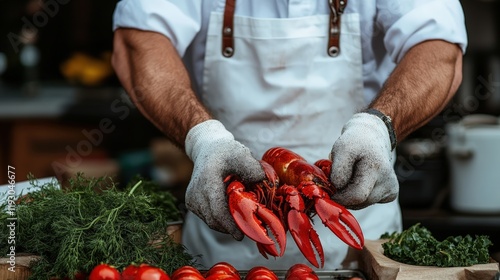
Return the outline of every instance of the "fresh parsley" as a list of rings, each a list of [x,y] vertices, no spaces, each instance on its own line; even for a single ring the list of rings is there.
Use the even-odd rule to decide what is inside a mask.
[[[474,238],[469,235],[463,236],[448,236],[444,241],[439,241],[434,238],[429,230],[422,226],[418,223],[399,233],[395,232],[391,234],[386,233],[381,236],[382,239],[388,239],[388,241],[382,244],[384,251],[384,255],[396,261],[407,264],[425,266],[452,267],[462,267],[488,263],[490,259],[488,249],[492,244],[488,236],[477,236]]]

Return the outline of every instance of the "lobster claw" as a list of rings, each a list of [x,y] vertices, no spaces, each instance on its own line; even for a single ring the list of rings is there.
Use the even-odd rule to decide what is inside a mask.
[[[228,186],[227,191],[229,202],[229,210],[236,223],[242,232],[251,239],[258,243],[263,245],[264,251],[273,256],[283,256],[286,244],[286,234],[284,228],[279,219],[273,212],[265,207],[265,205],[259,203],[255,194],[251,192],[246,192],[245,187],[240,181],[233,181]],[[281,252],[276,251],[275,242],[268,235],[267,228],[269,228],[277,242]]]
[[[340,239],[348,245],[354,248],[361,250],[364,245],[364,237],[360,226],[356,219],[346,208],[330,199],[328,194],[319,187],[312,183],[300,187],[300,191],[309,198],[314,199],[314,204],[316,212],[323,223],[327,227]]]
[[[343,206],[331,200],[328,195],[323,194],[322,193],[315,204],[316,210],[323,223],[342,240],[347,244],[357,249],[362,249],[364,242],[364,238],[359,224],[353,215]],[[326,176],[330,176],[332,164],[332,161],[327,159],[322,159],[315,162],[315,165],[321,169]],[[343,222],[348,227],[350,231],[354,233],[357,239],[354,239],[352,235],[349,232],[339,221]]]
[[[281,188],[282,193],[285,197],[288,205],[290,208],[287,214],[287,219],[286,219],[288,228],[298,248],[310,263],[319,268],[319,266],[316,255],[316,250],[321,262],[321,267],[324,267],[324,255],[323,248],[320,241],[319,236],[314,229],[308,216],[304,211],[305,205],[303,199],[295,187],[288,185],[283,185]]]
[[[354,216],[344,207],[327,197],[324,199],[318,199],[315,205],[316,212],[326,226],[340,239],[348,245],[359,250],[363,249],[364,243],[364,238],[361,227]]]

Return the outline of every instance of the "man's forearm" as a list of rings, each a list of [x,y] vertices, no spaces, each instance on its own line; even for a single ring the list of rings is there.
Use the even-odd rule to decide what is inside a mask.
[[[183,148],[186,135],[191,127],[201,122],[212,118],[197,99],[191,87],[189,76],[178,54],[167,37],[157,33],[140,31],[133,29],[117,29],[114,35],[114,50],[112,60],[113,66],[121,83],[141,113],[163,132],[169,139],[179,146]]]
[[[439,113],[451,99],[460,85],[462,76],[462,52],[458,46],[450,43],[438,40],[424,42],[411,48],[389,77],[379,95],[370,106],[381,111],[392,118],[398,141],[402,140],[412,132],[426,123]]]

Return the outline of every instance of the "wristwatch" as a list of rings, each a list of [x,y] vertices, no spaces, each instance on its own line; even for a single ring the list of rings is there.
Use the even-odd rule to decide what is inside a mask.
[[[370,108],[363,111],[362,112],[374,115],[380,118],[385,124],[388,130],[391,146],[391,152],[395,148],[397,144],[397,140],[395,130],[392,123],[392,119],[378,110],[371,108]]]

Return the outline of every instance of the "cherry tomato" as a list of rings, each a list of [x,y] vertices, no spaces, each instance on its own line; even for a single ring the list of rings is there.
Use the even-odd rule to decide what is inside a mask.
[[[213,274],[205,278],[205,280],[238,280],[242,279],[238,276],[223,274]]]
[[[110,265],[106,264],[101,264],[94,267],[89,276],[89,280],[120,280],[121,278],[120,274],[116,268]]]
[[[121,274],[122,280],[135,280],[135,278],[139,269],[139,266],[131,264],[124,269]]]
[[[287,270],[287,271],[285,275],[285,279],[287,279],[287,278],[291,273],[295,273],[299,271],[309,272],[314,271],[310,267],[304,264],[300,263],[297,264],[293,265]]]
[[[256,266],[249,270],[247,276],[244,278],[247,280],[278,280],[278,278],[276,274],[272,271],[266,267],[262,266]]]
[[[178,274],[177,274],[175,278],[172,278],[172,280],[205,280],[205,279],[202,275],[193,273],[191,272],[182,272]]]
[[[159,268],[147,265],[145,265],[140,267],[136,275],[135,280],[171,280],[169,276],[168,276],[166,272]]]
[[[212,266],[205,275],[207,278],[213,275],[230,275],[235,277],[238,279],[240,279],[239,271],[230,264],[226,262],[219,262]]]
[[[174,271],[171,276],[172,280],[182,280],[180,279],[189,280],[203,280],[204,278],[200,271],[194,267],[190,266],[183,266]]]
[[[285,275],[285,280],[318,280],[319,278],[312,268],[304,264],[296,264],[289,268],[289,269]]]

